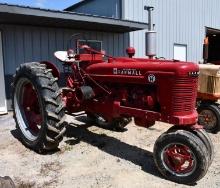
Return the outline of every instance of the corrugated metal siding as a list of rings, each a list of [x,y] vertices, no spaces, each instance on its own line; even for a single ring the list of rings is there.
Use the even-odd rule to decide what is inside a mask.
[[[129,38],[128,34],[112,33],[85,31],[73,30],[53,28],[35,27],[22,26],[10,25],[0,25],[0,29],[2,30],[3,34],[3,48],[4,52],[5,74],[13,74],[15,70],[15,67],[24,62],[47,60],[55,62],[60,65],[56,60],[52,54],[57,50],[66,50],[68,40],[72,34],[77,33],[81,33],[85,35],[87,39],[95,40],[99,40],[103,41],[103,48],[108,54],[116,56],[120,56],[125,55],[124,49],[128,46],[129,42]]]
[[[147,14],[144,10],[144,5],[150,6],[154,6],[155,10],[153,14],[154,23],[156,24],[156,29],[158,33],[157,48],[157,53],[159,57],[164,57],[169,59],[173,59],[173,49],[174,43],[187,44],[188,61],[192,61],[197,62],[202,60],[202,48],[203,40],[205,36],[205,26],[220,29],[220,10],[219,12],[220,4],[220,0],[183,0],[185,1],[176,0],[122,0],[124,5],[123,10],[123,19],[138,21],[143,22],[147,22]],[[140,32],[135,32],[130,34],[131,43],[138,51],[137,56],[144,56],[145,42],[144,31]]]
[[[21,63],[28,62],[47,60],[53,62],[62,70],[61,63],[56,60],[53,55],[55,51],[60,50],[66,50],[67,46],[68,40],[72,34],[76,33],[80,33],[84,34],[87,39],[95,40],[99,40],[103,41],[103,48],[109,55],[120,56],[125,56],[125,49],[129,44],[129,34],[110,33],[90,31],[86,31],[63,29],[56,28],[36,27],[13,25],[0,25],[3,37],[3,45],[4,67],[5,71],[6,87],[7,99],[10,100],[10,85],[12,77],[16,69]]]
[[[119,0],[112,0],[108,1],[100,0],[93,0],[95,1],[90,1],[87,3],[83,4],[83,5],[72,10],[74,12],[85,13],[93,15],[97,15],[120,19],[121,17],[120,11],[121,9],[121,1]]]

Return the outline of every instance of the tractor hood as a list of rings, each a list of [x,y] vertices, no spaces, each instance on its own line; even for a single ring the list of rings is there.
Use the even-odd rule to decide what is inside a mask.
[[[199,68],[197,64],[185,62],[174,61],[156,60],[145,59],[123,58],[115,58],[111,59],[107,62],[98,63],[89,65],[86,69],[86,71],[91,77],[97,81],[101,82],[116,83],[145,84],[147,83],[152,84],[157,84],[159,79],[172,79],[174,80],[179,77],[198,77],[199,72]]]
[[[101,63],[93,64],[87,67],[86,72],[90,74],[92,76],[127,76],[131,77],[140,76],[145,76],[146,74],[156,72],[154,73],[172,74],[178,76],[186,76],[192,73],[198,74],[199,70],[199,69],[198,65],[193,63],[176,61],[158,60],[143,59],[121,58],[114,58],[116,59],[112,59],[107,63]]]

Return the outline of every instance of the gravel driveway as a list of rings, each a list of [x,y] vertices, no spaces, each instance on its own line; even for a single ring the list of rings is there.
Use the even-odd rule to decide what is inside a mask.
[[[15,123],[11,114],[4,116],[0,116],[0,151],[1,155],[0,166],[0,176],[10,176],[13,180],[18,188],[53,188],[105,188],[109,187],[116,188],[121,188],[170,187],[188,187],[186,186],[177,184],[166,180],[161,177],[154,164],[152,155],[153,145],[158,136],[168,129],[169,125],[161,123],[157,123],[154,127],[147,129],[136,126],[132,123],[127,126],[128,130],[122,133],[107,130],[91,125],[86,124],[83,116],[74,118],[70,117],[68,119],[70,123],[68,127],[66,136],[58,151],[44,155],[40,155],[24,147],[19,140],[19,137],[15,128]],[[208,187],[220,187],[220,134],[210,135],[215,147],[215,158],[206,176],[194,186],[199,188]]]

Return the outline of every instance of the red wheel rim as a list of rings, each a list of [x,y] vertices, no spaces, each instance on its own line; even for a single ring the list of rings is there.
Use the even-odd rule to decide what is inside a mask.
[[[166,167],[168,167],[168,170],[172,172],[173,174],[178,175],[182,175],[187,174],[193,172],[193,170],[195,166],[195,157],[189,147],[181,144],[172,144],[165,149],[163,153],[163,156]]]
[[[21,102],[21,106],[19,107],[23,108],[24,115],[27,123],[28,123],[28,127],[33,134],[38,134],[40,129],[40,125],[41,125],[43,120],[40,108],[40,106],[37,93],[33,85],[29,82],[23,85],[22,92]]]
[[[202,110],[199,114],[199,122],[202,126],[203,124],[205,128],[208,129],[212,129],[216,126],[217,122],[217,120],[216,116],[214,112],[208,109],[204,110]]]

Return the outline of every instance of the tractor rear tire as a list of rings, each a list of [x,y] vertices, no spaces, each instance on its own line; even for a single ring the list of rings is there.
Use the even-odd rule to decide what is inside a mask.
[[[204,126],[204,128],[208,131],[206,132],[214,133],[218,132],[220,129],[220,110],[217,105],[218,104],[210,103],[201,103],[197,110],[199,115],[198,121],[200,125]]]
[[[168,179],[175,182],[183,184],[194,184],[203,177],[204,177],[206,173],[209,166],[209,158],[208,151],[206,147],[199,137],[198,137],[189,131],[183,130],[177,130],[175,131],[167,132],[161,135],[157,140],[154,147],[154,158],[156,165],[163,176]]]
[[[16,126],[19,133],[22,141],[24,145],[34,150],[39,153],[43,153],[43,152],[56,149],[61,141],[66,130],[65,125],[65,114],[64,107],[57,82],[58,79],[52,75],[52,70],[46,68],[46,65],[38,63],[25,63],[16,69],[16,74],[14,75],[13,88],[13,101],[14,117],[16,122]]]

